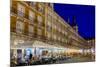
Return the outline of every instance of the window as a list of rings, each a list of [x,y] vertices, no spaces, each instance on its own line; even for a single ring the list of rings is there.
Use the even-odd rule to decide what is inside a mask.
[[[54,22],[56,23],[57,18],[58,17],[54,16]]]
[[[51,12],[48,12],[47,17],[49,21],[52,21],[52,16]]]
[[[29,25],[29,35],[32,35],[33,33],[33,26]]]
[[[63,37],[63,42],[65,42],[65,39]]]
[[[38,11],[43,13],[44,9],[45,8],[41,5],[38,5]]]
[[[39,22],[42,22],[42,18],[43,17],[39,16],[37,18]]]
[[[59,32],[61,32],[61,28],[58,28]]]
[[[16,32],[21,33],[22,33],[22,32],[24,28],[24,23],[20,21],[17,21],[16,24]]]
[[[63,35],[64,34],[64,30],[62,30]]]
[[[48,6],[52,8],[53,8],[53,4],[51,3],[49,3]]]
[[[50,26],[51,26],[51,23],[48,21],[47,25]]]
[[[18,3],[18,15],[22,17],[24,16],[25,11],[25,7],[22,5]]]
[[[51,31],[51,27],[49,26],[47,26],[47,31],[51,32],[49,31]]]
[[[50,22],[50,18],[51,18],[49,14],[48,15],[48,19]]]
[[[47,34],[48,38],[50,38],[50,34]]]
[[[61,40],[63,43],[63,38]]]
[[[56,25],[54,25],[54,28],[57,29]]]
[[[35,13],[31,11],[29,11],[29,18],[32,22],[35,18]]]
[[[36,6],[36,2],[30,2],[30,6],[35,7]]]
[[[55,41],[57,39],[55,34],[54,37]]]
[[[54,8],[53,7],[53,4],[51,3],[50,2],[50,7]]]
[[[66,44],[67,43],[67,39],[65,39]]]
[[[65,32],[65,35],[67,35],[67,32]]]
[[[43,21],[43,18],[40,16],[37,17],[38,23],[40,26]]]
[[[50,33],[51,29],[51,24],[48,20],[47,27],[47,31],[49,31]]]
[[[42,35],[42,33],[41,29],[38,29],[38,35]]]
[[[60,41],[60,37],[58,37],[59,42]]]

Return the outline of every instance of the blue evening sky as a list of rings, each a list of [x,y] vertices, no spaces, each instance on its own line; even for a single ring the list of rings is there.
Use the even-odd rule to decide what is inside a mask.
[[[55,3],[54,6],[54,10],[66,21],[68,21],[68,18],[70,18],[70,20],[69,24],[72,25],[73,25],[73,16],[77,17],[76,18],[76,23],[78,26],[78,31],[81,36],[86,39],[96,38],[95,37],[95,6],[89,5],[79,5],[65,4],[61,4]]]

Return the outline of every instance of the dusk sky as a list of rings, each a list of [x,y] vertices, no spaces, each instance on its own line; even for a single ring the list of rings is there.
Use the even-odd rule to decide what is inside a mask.
[[[81,36],[86,39],[96,38],[95,37],[95,6],[85,5],[78,5],[64,4],[54,4],[54,10],[66,21],[68,21],[68,18],[70,18],[70,23],[68,24],[73,25],[73,19],[72,21],[74,15],[76,18],[76,23],[78,26],[78,31]]]

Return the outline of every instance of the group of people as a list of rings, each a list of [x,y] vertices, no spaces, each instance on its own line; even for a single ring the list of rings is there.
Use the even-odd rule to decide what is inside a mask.
[[[21,66],[33,65],[36,64],[34,65],[42,64],[55,63],[60,61],[64,59],[66,59],[66,55],[61,54],[57,55],[59,54],[50,54],[46,52],[47,53],[43,52],[41,53],[43,54],[38,54],[38,55],[30,53],[26,54],[26,53],[22,55],[22,53],[16,54],[18,55],[15,54],[11,56],[11,65],[13,65],[18,66],[16,65]]]
[[[23,58],[21,54],[16,55],[15,53],[11,58],[11,65],[23,65],[24,64],[29,65],[31,62],[32,58],[32,54],[30,52],[30,55],[24,55]]]

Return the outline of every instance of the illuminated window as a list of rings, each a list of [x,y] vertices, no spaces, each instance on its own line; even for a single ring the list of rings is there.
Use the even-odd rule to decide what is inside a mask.
[[[42,5],[38,5],[38,11],[43,13],[44,11],[44,7]]]
[[[59,42],[60,41],[60,37],[58,37]]]
[[[49,21],[52,21],[52,13],[50,12],[48,12],[47,17]]]
[[[54,28],[57,29],[57,27],[58,26],[54,25]]]
[[[22,33],[24,28],[24,23],[20,21],[17,21],[16,24],[16,32],[18,33]]]
[[[35,13],[31,11],[29,11],[29,18],[32,22],[35,18]]]
[[[42,35],[42,30],[40,29],[38,29],[38,35]]]
[[[69,33],[65,32],[65,36],[66,35]]]
[[[29,25],[29,35],[32,35],[33,33],[33,26],[31,25]]]
[[[49,31],[50,33],[51,29],[51,24],[48,20],[47,27],[47,31]]]
[[[65,39],[66,44],[67,43],[67,39]]]
[[[54,35],[54,39],[56,40],[56,35]]]
[[[62,37],[62,41],[63,43],[63,39]]]
[[[50,38],[50,34],[47,34],[48,38]]]
[[[59,26],[58,30],[60,33],[61,30]]]
[[[40,16],[37,17],[38,23],[39,27],[42,23],[43,21],[43,18]]]
[[[18,15],[22,17],[24,16],[25,11],[25,7],[22,5],[18,3]]]
[[[30,2],[30,6],[35,7],[36,6],[36,2]]]
[[[48,6],[52,8],[53,8],[53,4],[51,3],[49,3]]]
[[[47,25],[50,26],[51,26],[51,23],[48,21]]]

